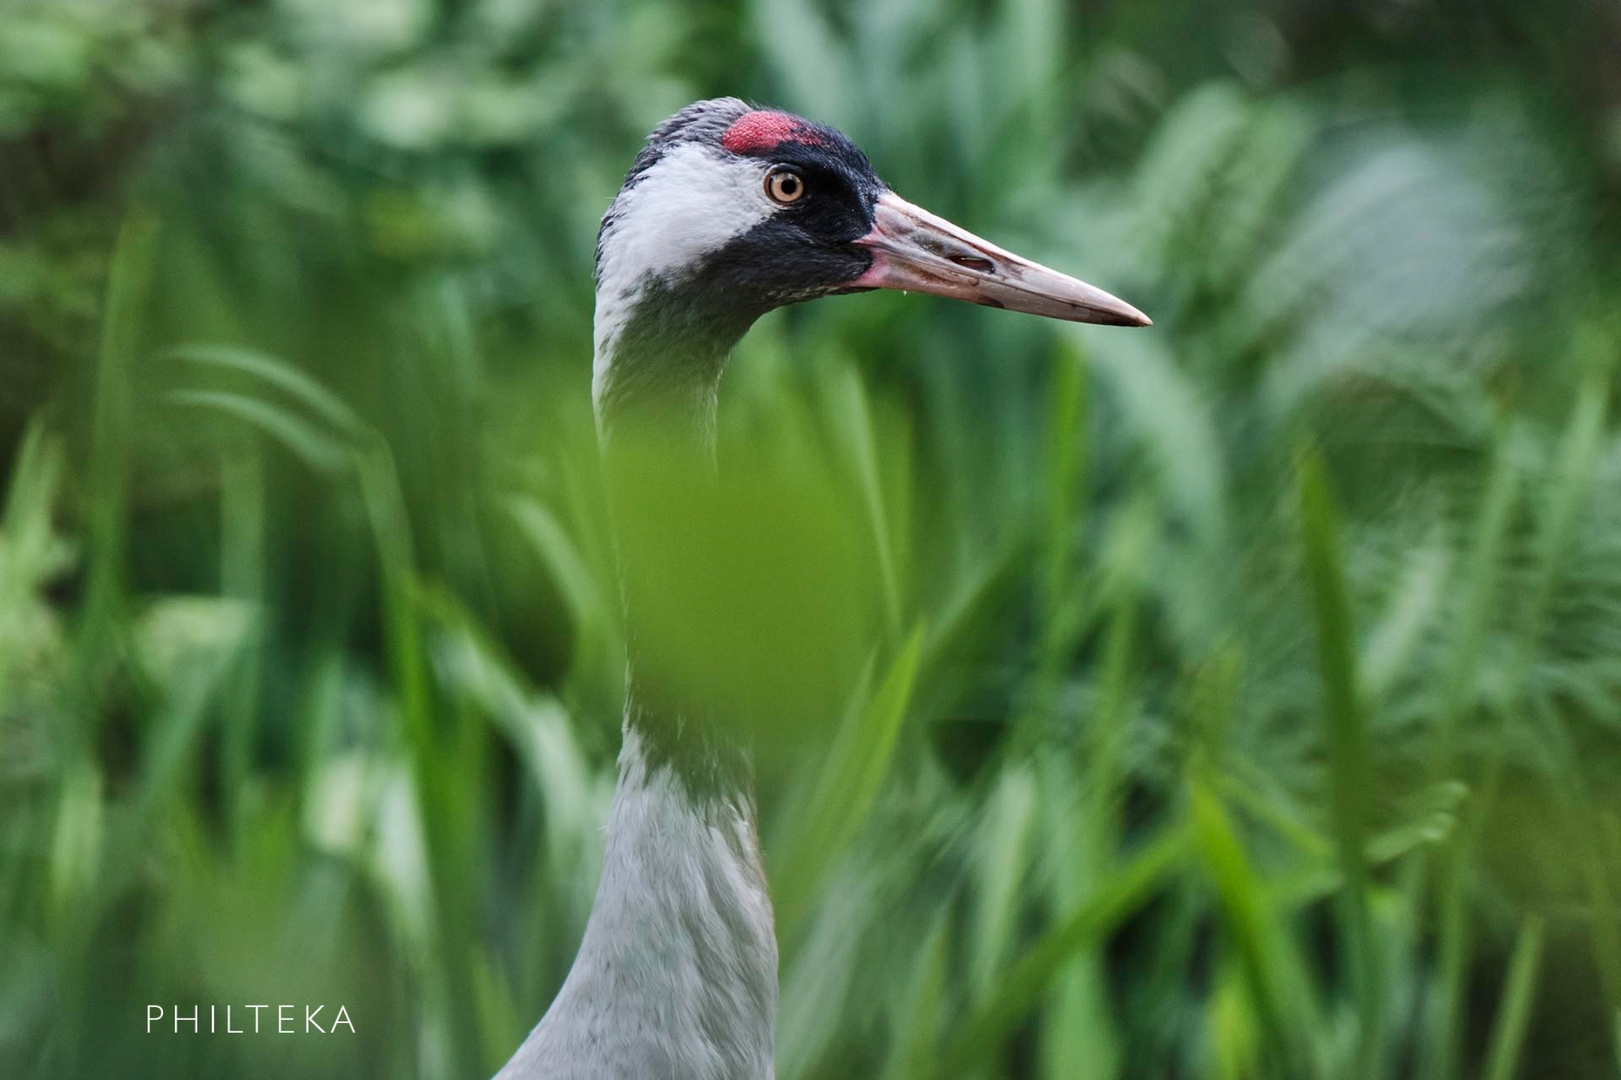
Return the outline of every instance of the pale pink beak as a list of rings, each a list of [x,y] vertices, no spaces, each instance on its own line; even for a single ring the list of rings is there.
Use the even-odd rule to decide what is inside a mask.
[[[855,243],[872,251],[873,265],[852,284],[857,287],[912,291],[1069,321],[1129,326],[1150,326],[1152,321],[1135,307],[1095,287],[1004,250],[886,190],[876,201],[874,227]]]

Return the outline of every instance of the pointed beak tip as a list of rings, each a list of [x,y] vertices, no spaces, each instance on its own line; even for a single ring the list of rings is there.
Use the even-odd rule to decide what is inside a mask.
[[[1082,317],[1076,321],[1091,322],[1106,325],[1127,328],[1146,328],[1154,325],[1153,320],[1140,310],[1121,302],[1120,307],[1103,311],[1094,311],[1091,317]]]
[[[1154,325],[1153,320],[1144,312],[1127,302],[1114,297],[1107,297],[1112,302],[1107,310],[1111,317],[1107,321],[1112,325],[1130,328],[1146,328]]]

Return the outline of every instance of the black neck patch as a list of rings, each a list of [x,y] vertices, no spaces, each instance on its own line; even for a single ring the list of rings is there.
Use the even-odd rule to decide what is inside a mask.
[[[626,723],[638,733],[649,772],[668,767],[681,783],[689,798],[696,803],[729,802],[753,815],[753,761],[744,739],[722,723],[690,711],[671,708],[657,701],[638,681],[633,663],[627,703]]]

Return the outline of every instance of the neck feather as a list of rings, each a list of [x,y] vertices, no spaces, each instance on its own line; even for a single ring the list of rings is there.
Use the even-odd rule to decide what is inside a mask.
[[[777,952],[755,827],[752,797],[741,791],[725,796],[695,797],[676,769],[652,753],[638,726],[627,719],[619,777],[609,821],[603,873],[582,945],[564,986],[544,1019],[496,1080],[532,1080],[585,1077],[665,1077],[671,1080],[771,1080],[777,981]]]

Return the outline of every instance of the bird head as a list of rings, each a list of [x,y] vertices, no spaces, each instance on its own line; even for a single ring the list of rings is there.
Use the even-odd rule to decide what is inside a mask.
[[[679,353],[721,356],[753,321],[770,309],[827,295],[879,289],[907,290],[1071,321],[1147,327],[1151,321],[1133,306],[1089,284],[1013,254],[901,198],[879,179],[865,155],[838,130],[797,116],[727,98],[693,103],[654,130],[602,223],[597,246],[596,393],[600,407],[609,370],[622,355],[667,356]]]

